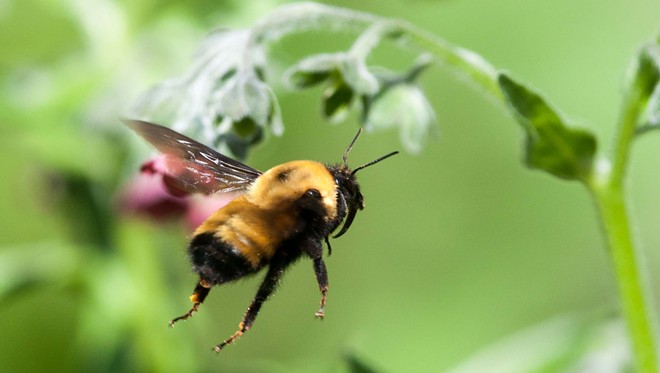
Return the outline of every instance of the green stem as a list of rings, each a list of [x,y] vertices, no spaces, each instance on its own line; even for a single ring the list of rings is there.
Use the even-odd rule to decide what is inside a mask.
[[[614,150],[610,184],[616,187],[622,189],[623,182],[629,160],[631,147],[635,136],[638,125],[638,119],[642,114],[646,105],[646,99],[643,95],[643,92],[634,84],[624,100],[624,105],[617,135],[617,140]]]
[[[655,331],[653,327],[651,307],[645,294],[649,294],[644,275],[639,269],[642,264],[642,254],[634,244],[627,213],[624,181],[637,125],[644,108],[644,101],[640,99],[642,93],[634,84],[625,98],[612,157],[611,170],[597,172],[588,184],[593,194],[604,229],[616,274],[623,312],[632,342],[636,366],[639,372],[658,373],[657,345]]]
[[[411,41],[416,44],[424,50],[431,52],[434,56],[447,65],[450,69],[463,75],[468,78],[486,93],[499,102],[505,103],[504,96],[499,86],[497,78],[498,73],[496,68],[489,63],[481,56],[469,50],[458,47],[433,34],[418,28],[411,24],[401,21],[392,21],[403,31],[407,34]]]
[[[639,372],[658,373],[658,367],[656,353],[656,342],[651,320],[651,314],[648,301],[646,296],[644,279],[640,270],[641,258],[633,243],[626,207],[623,190],[610,184],[592,190],[608,243],[617,279],[623,314],[625,318],[632,342],[636,366]]]

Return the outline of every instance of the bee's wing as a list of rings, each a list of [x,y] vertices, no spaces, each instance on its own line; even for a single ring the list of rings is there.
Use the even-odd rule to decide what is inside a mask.
[[[209,194],[220,192],[240,191],[246,189],[256,178],[260,176],[261,172],[246,165],[221,154],[211,148],[168,128],[152,123],[136,120],[126,120],[124,123],[163,153],[168,173],[172,177],[176,187],[186,192]]]

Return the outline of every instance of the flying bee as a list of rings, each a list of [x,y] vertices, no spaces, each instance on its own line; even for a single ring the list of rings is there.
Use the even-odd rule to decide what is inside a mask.
[[[306,255],[311,259],[321,295],[319,309],[314,316],[324,318],[328,287],[328,276],[323,257],[323,240],[327,245],[330,256],[329,236],[344,222],[343,226],[333,238],[343,235],[350,227],[358,211],[364,208],[363,198],[355,175],[358,171],[398,153],[392,152],[351,170],[347,163],[347,157],[361,131],[357,133],[343,155],[343,163],[331,165],[305,160],[291,161],[274,167],[263,173],[168,128],[143,121],[129,120],[126,124],[165,155],[165,159],[171,181],[177,188],[190,193],[211,194],[221,192],[239,191],[243,193],[213,214],[195,230],[188,248],[188,253],[193,269],[199,276],[199,280],[190,299],[194,305],[188,312],[170,321],[170,326],[193,315],[208,295],[212,286],[231,282],[256,273],[268,266],[267,272],[253,300],[234,334],[213,348],[217,352],[233,342],[251,328],[262,305],[274,291],[287,267],[301,257]]]

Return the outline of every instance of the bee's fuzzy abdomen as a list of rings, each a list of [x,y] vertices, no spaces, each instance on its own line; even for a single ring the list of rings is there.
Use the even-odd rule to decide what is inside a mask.
[[[256,268],[235,248],[231,245],[218,238],[214,234],[206,232],[196,235],[192,240],[188,249],[190,260],[193,266],[193,270],[209,283],[215,285],[233,281],[257,271],[262,267],[260,266]]]

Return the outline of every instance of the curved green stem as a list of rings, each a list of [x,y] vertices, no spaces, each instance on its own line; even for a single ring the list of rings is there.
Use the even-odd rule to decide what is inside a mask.
[[[262,44],[266,40],[277,39],[291,33],[298,33],[306,30],[326,27],[338,31],[348,29],[363,31],[377,25],[379,30],[385,35],[405,37],[407,41],[425,51],[430,52],[441,62],[448,66],[450,70],[460,73],[468,78],[486,93],[498,101],[503,101],[504,97],[497,82],[497,70],[482,57],[474,52],[458,47],[433,34],[421,29],[410,23],[398,20],[380,17],[367,13],[333,7],[315,3],[296,3],[289,5],[284,5],[272,12],[253,27],[250,37],[250,48]],[[369,43],[369,48],[374,47]]]
[[[658,372],[657,344],[655,331],[653,326],[651,306],[646,295],[649,291],[645,275],[640,269],[643,263],[641,250],[634,244],[627,212],[624,180],[637,125],[644,106],[639,96],[640,92],[633,86],[625,98],[612,157],[611,168],[595,172],[589,186],[595,201],[609,247],[617,279],[623,314],[626,321],[632,343],[636,366],[639,372]]]
[[[498,101],[504,102],[504,96],[499,86],[497,78],[498,73],[496,68],[489,63],[481,56],[471,51],[456,46],[449,43],[445,40],[405,22],[399,21],[395,22],[402,30],[406,32],[411,41],[423,49],[432,53],[437,58],[449,66],[453,70],[462,74],[468,78],[486,93]]]

